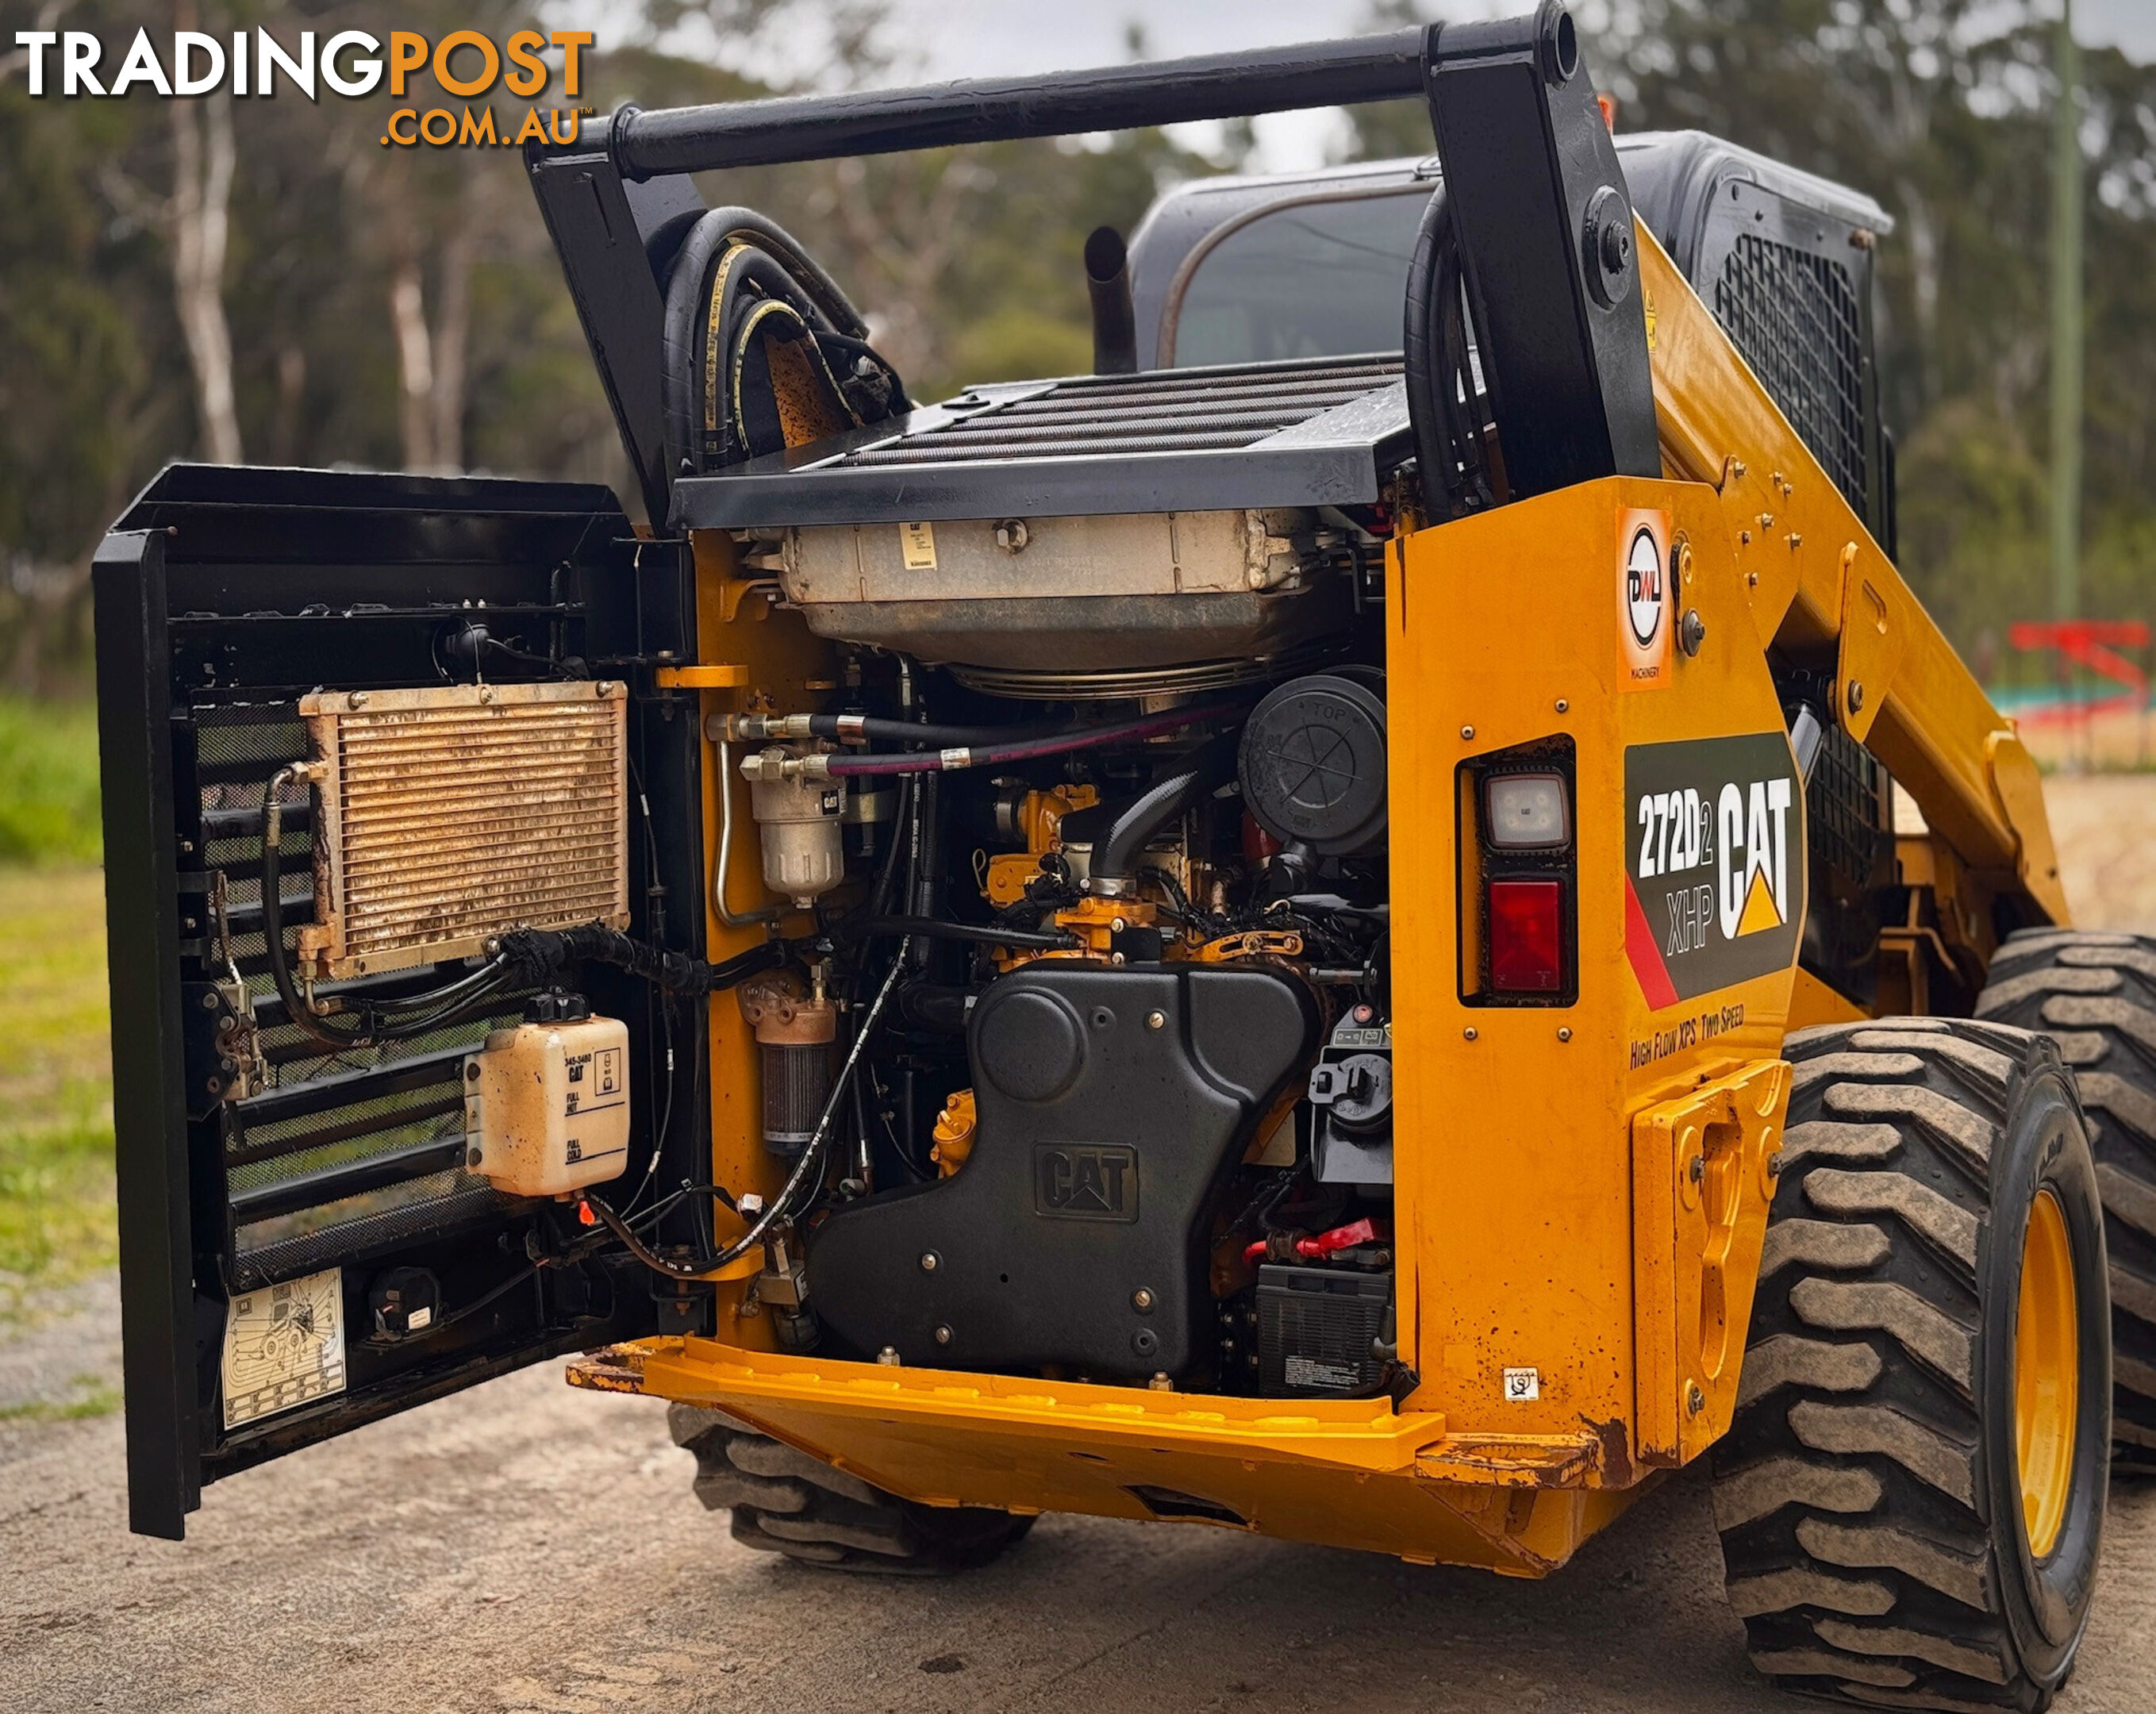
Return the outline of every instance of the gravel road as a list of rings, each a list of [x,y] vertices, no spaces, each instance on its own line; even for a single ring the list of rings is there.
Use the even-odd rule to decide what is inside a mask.
[[[52,1714],[97,1710],[410,1714],[871,1711],[1333,1710],[1794,1711],[1752,1674],[1726,1605],[1704,1481],[1691,1473],[1671,1481],[1548,1582],[1531,1583],[1250,1537],[1223,1529],[1050,1517],[998,1568],[945,1582],[837,1578],[741,1551],[687,1494],[690,1460],[670,1445],[657,1404],[569,1391],[549,1364],[217,1485],[181,1545],[126,1534],[120,1420],[0,1416],[0,1706]],[[2092,1630],[2061,1714],[2145,1714],[2156,1698],[2156,1484],[2118,1482]],[[2084,920],[2156,929],[2156,779],[2053,782],[2069,883]],[[67,1396],[118,1372],[115,1292],[98,1281],[0,1345],[0,1404]]]

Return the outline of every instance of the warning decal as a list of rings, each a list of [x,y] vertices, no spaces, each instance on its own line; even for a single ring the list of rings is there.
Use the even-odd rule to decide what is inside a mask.
[[[234,1296],[228,1307],[222,1362],[224,1427],[228,1429],[346,1389],[346,1376],[341,1269],[333,1268]]]
[[[1625,944],[1628,960],[1649,1006],[1656,1009],[1789,967],[1794,960],[1805,906],[1806,851],[1803,788],[1786,736],[1779,731],[1730,737],[1630,747],[1625,751],[1628,878]]]

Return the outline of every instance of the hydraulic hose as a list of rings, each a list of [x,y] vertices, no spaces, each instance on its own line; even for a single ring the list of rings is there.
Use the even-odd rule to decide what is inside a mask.
[[[711,271],[730,245],[750,245],[778,263],[800,293],[800,302],[819,314],[837,331],[855,340],[866,337],[866,323],[840,289],[792,236],[764,216],[739,206],[713,209],[699,218],[680,248],[665,286],[660,403],[670,477],[701,463],[704,323],[708,314]]]
[[[440,988],[388,999],[364,998],[357,1005],[357,1026],[349,1029],[336,1028],[300,991],[284,953],[281,885],[282,794],[300,775],[296,766],[280,769],[264,788],[261,869],[262,906],[265,951],[275,987],[289,1022],[316,1043],[337,1053],[423,1034],[470,1015],[506,985],[508,973],[499,959]]]
[[[706,1279],[754,1249],[787,1213],[803,1184],[814,1182],[811,1170],[819,1168],[833,1121],[848,1091],[863,1051],[875,1030],[906,967],[911,942],[901,942],[890,970],[865,1017],[831,1088],[817,1124],[784,1186],[742,1235],[708,1263],[676,1264],[645,1247],[619,1215],[598,1197],[588,1193],[583,1200],[641,1263],[657,1272],[677,1278]]]
[[[1404,368],[1411,426],[1425,485],[1434,481],[1444,490],[1451,516],[1488,506],[1492,502],[1482,456],[1481,425],[1473,410],[1473,379],[1467,357],[1460,253],[1447,191],[1442,185],[1433,192],[1420,222],[1407,282],[1403,333]]]
[[[651,946],[596,922],[560,931],[515,930],[501,937],[501,961],[509,982],[515,986],[546,987],[557,983],[576,962],[593,962],[619,967],[668,992],[701,995],[731,989],[750,976],[783,965],[794,948],[783,940],[767,941],[730,959],[712,964],[675,950]]]
[[[962,725],[921,722],[856,715],[812,714],[788,716],[740,715],[730,718],[729,731],[745,739],[793,739],[812,736],[852,743],[918,744],[939,747],[984,746],[1051,736],[1070,730],[1067,722],[1036,722],[1020,725]]]
[[[841,939],[857,940],[896,935],[1030,950],[1071,950],[1084,945],[1076,937],[1062,931],[1004,930],[988,926],[957,923],[914,915],[870,918],[842,925],[837,931]]]
[[[809,758],[824,763],[816,772],[834,777],[936,772],[1024,762],[1125,742],[1135,742],[1242,713],[1247,704],[1185,708],[1112,724],[1061,732],[1052,736],[902,754],[875,754]]]

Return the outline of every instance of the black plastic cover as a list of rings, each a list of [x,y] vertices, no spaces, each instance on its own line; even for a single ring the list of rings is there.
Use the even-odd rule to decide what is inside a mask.
[[[1270,1264],[1260,1267],[1257,1291],[1260,1394],[1268,1397],[1343,1397],[1374,1390],[1384,1378],[1386,1363],[1373,1352],[1393,1291],[1392,1273],[1361,1273],[1342,1269]]]
[[[1116,970],[1035,965],[994,984],[974,1008],[968,1034],[978,1125],[965,1166],[952,1178],[871,1197],[835,1213],[810,1239],[808,1271],[813,1301],[830,1335],[862,1355],[892,1349],[907,1364],[1021,1373],[1058,1365],[1099,1379],[1186,1373],[1205,1356],[1213,1311],[1206,1275],[1210,1206],[1260,1116],[1313,1049],[1317,1019],[1307,992],[1286,976],[1260,968],[1179,966]]]

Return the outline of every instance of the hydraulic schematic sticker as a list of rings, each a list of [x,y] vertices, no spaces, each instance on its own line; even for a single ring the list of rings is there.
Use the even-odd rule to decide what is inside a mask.
[[[229,1429],[346,1388],[346,1374],[341,1269],[333,1268],[234,1296],[228,1306],[222,1362],[224,1428]]]
[[[1787,967],[1794,961],[1805,908],[1806,848],[1803,787],[1786,735],[1779,731],[1732,736],[1629,747],[1625,759],[1628,887],[1625,938],[1628,959],[1649,1005],[1656,1009]]]

